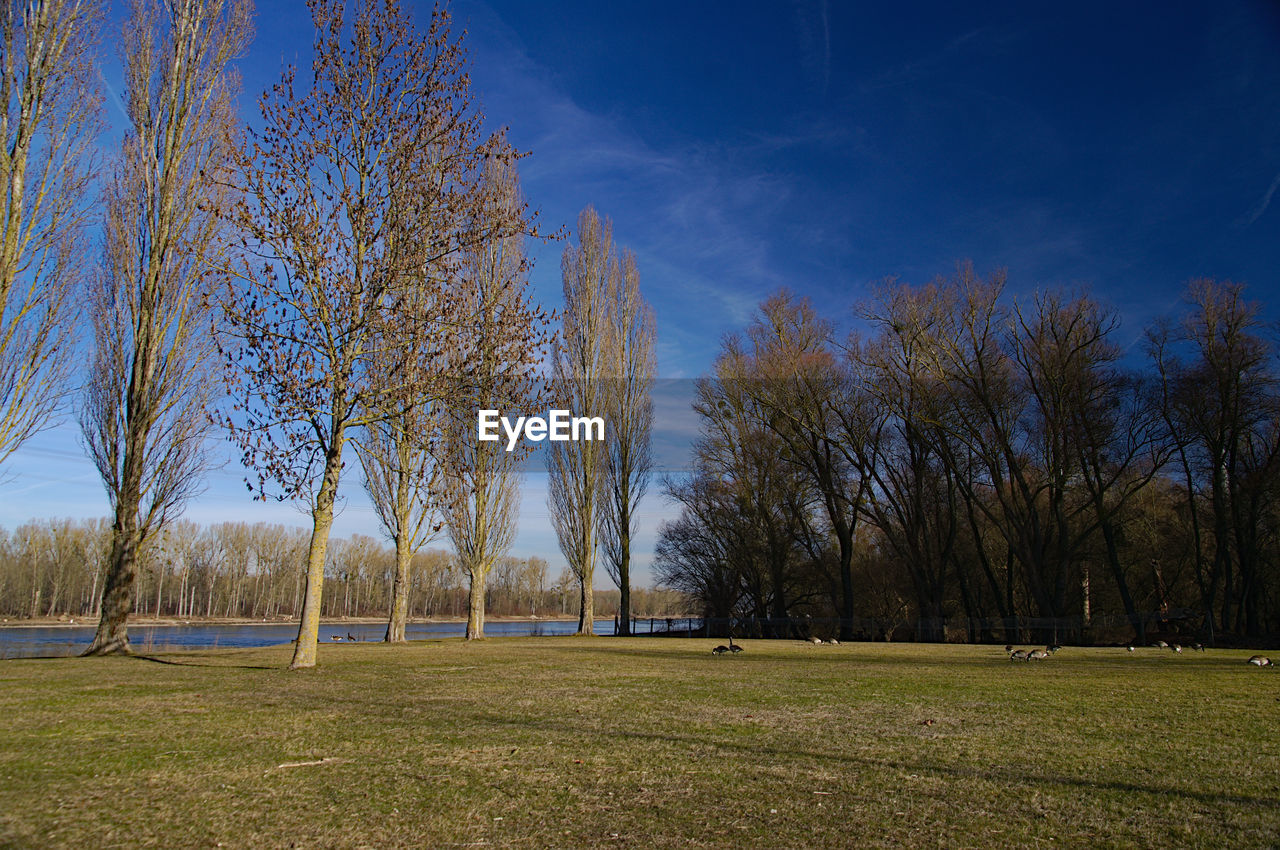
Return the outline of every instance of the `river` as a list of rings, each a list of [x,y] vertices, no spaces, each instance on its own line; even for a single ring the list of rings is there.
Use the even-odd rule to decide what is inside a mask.
[[[130,623],[129,629],[130,640],[135,652],[161,651],[220,647],[231,648],[259,647],[289,643],[297,636],[297,623],[156,625]],[[89,645],[96,627],[96,623],[82,626],[32,626],[12,625],[0,627],[0,659],[26,657],[65,656],[77,654]],[[576,631],[577,620],[486,621],[485,636],[569,635]],[[386,624],[321,623],[319,634],[322,643],[332,643],[335,636],[346,642],[348,635],[359,641],[380,641],[385,634]],[[464,622],[433,622],[407,624],[406,635],[408,640],[460,637],[466,632]],[[615,632],[612,618],[595,621],[595,634],[611,635]]]

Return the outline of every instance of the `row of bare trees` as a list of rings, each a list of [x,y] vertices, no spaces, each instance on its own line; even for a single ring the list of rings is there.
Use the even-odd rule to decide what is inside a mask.
[[[553,444],[548,455],[551,516],[561,550],[578,581],[580,592],[579,634],[593,634],[595,568],[601,556],[621,595],[620,633],[629,634],[631,581],[630,558],[639,502],[646,492],[652,465],[653,385],[656,374],[654,313],[640,293],[637,263],[631,251],[616,252],[610,223],[588,206],[578,218],[578,244],[566,247],[562,261],[564,304],[563,328],[552,365],[551,392],[556,407],[603,417],[607,424],[607,441],[570,441]]]
[[[683,514],[662,529],[658,555],[659,578],[700,598],[712,618],[746,617],[779,634],[803,629],[806,617],[832,620],[844,638],[905,632],[919,639],[1018,640],[1033,635],[1045,639],[1147,638],[1149,629],[1198,633],[1205,639],[1254,639],[1280,630],[1280,388],[1274,336],[1239,285],[1202,280],[1189,286],[1185,315],[1150,328],[1139,345],[1123,347],[1117,316],[1087,295],[1048,290],[1023,299],[1007,298],[1003,273],[984,280],[964,265],[955,278],[922,287],[887,284],[856,311],[866,331],[842,339],[810,303],[784,292],[765,301],[746,333],[727,339],[712,377],[699,382],[696,407],[703,422],[692,475],[666,483]]]
[[[149,617],[293,619],[301,610],[309,536],[305,530],[278,524],[227,522],[204,527],[182,519],[167,526],[141,550],[131,612]],[[8,618],[56,618],[77,620],[98,617],[113,532],[108,520],[47,520],[27,522],[11,531],[0,530],[0,616]],[[454,554],[435,547],[414,553],[407,577],[401,575],[397,549],[364,534],[332,539],[326,555],[325,617],[390,617],[394,602],[403,599],[405,619],[466,617],[471,589],[467,568]],[[547,561],[537,557],[519,558],[507,555],[496,559],[484,589],[486,610],[501,616],[577,617],[578,593],[576,578],[566,569],[558,576],[549,574]],[[639,589],[637,616],[667,617],[684,613],[684,598],[669,592]],[[604,594],[603,614],[612,618],[617,610],[617,591]],[[403,594],[394,586],[407,580]]]
[[[482,497],[475,463],[444,461],[455,482],[435,487],[438,450],[458,445],[451,435],[453,421],[482,406],[522,409],[533,400],[520,395],[540,354],[546,317],[529,303],[520,240],[539,234],[514,177],[518,154],[500,133],[485,135],[482,115],[472,99],[461,41],[450,32],[448,13],[437,7],[427,33],[416,34],[410,16],[395,4],[362,4],[351,21],[338,1],[311,3],[317,39],[308,85],[300,88],[292,70],[260,100],[261,126],[253,131],[237,162],[240,192],[231,217],[253,261],[241,267],[219,301],[227,331],[232,397],[245,402],[226,423],[245,453],[246,466],[259,471],[258,492],[308,500],[313,518],[301,627],[292,667],[314,666],[328,540],[348,442],[356,442],[386,529],[396,542],[402,577],[414,551],[440,529],[433,517],[447,500],[446,520],[457,543],[463,523],[498,523]],[[402,639],[404,604],[399,601],[387,638]],[[486,549],[483,560],[502,554]]]
[[[101,23],[93,2],[34,0],[4,4],[5,181],[8,208],[0,264],[4,312],[0,340],[0,460],[56,416],[68,400],[72,359],[70,294],[86,285],[94,350],[76,406],[86,447],[106,486],[113,513],[97,634],[86,655],[128,651],[127,617],[138,601],[140,560],[203,484],[211,429],[221,424],[240,451],[255,496],[304,501],[311,514],[293,668],[315,665],[319,618],[335,604],[324,597],[330,530],[351,451],[395,555],[387,641],[404,640],[415,554],[446,529],[471,586],[467,637],[483,637],[487,577],[502,560],[515,534],[520,452],[475,439],[476,410],[487,407],[519,416],[544,409],[553,395],[535,373],[553,342],[549,315],[530,300],[525,240],[544,237],[520,191],[517,153],[502,132],[490,133],[471,91],[465,48],[444,7],[433,8],[426,33],[399,2],[309,2],[315,39],[308,72],[291,67],[258,99],[258,120],[238,127],[234,62],[252,38],[250,0],[132,0],[120,42],[127,131],[103,178],[100,209],[86,203],[99,105],[90,70]],[[609,239],[587,285],[567,299],[565,339],[591,350],[590,386],[638,362],[652,380],[652,317],[639,295],[634,259],[618,264]],[[607,392],[563,395],[591,416],[634,409],[626,448],[589,447],[586,479],[595,494],[610,480],[617,499],[576,506],[588,527],[608,524],[612,567],[629,595],[629,537],[647,469],[647,385],[615,380]],[[570,558],[581,581],[584,631],[590,633],[595,536],[587,537],[588,563]],[[95,213],[103,225],[102,260],[95,269],[82,263],[84,234]],[[577,295],[588,293],[590,321],[576,337]],[[565,364],[582,352],[571,346],[557,360]],[[598,224],[581,239],[599,241]]]

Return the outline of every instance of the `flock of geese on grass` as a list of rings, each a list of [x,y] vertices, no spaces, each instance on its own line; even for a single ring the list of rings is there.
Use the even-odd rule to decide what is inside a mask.
[[[719,645],[712,649],[712,654],[717,655],[728,653],[736,654],[743,651],[744,651],[742,646],[734,644],[732,636],[730,634],[728,646],[723,645]]]
[[[1010,661],[1023,661],[1042,660],[1050,657],[1063,647],[1057,645],[1050,645],[1043,649],[1034,649],[1030,650],[1016,649],[1011,645],[1006,645],[1005,650],[1009,655]],[[1271,667],[1275,666],[1270,658],[1262,655],[1254,655],[1249,658],[1247,663],[1259,667]],[[1151,648],[1168,649],[1175,653],[1182,653],[1184,648],[1178,644],[1170,644],[1162,640],[1150,644]],[[1201,652],[1205,651],[1205,647],[1200,643],[1196,643],[1190,646],[1191,650]],[[1125,648],[1131,653],[1136,651],[1134,645],[1129,645]]]
[[[1006,645],[1005,650],[1009,655],[1011,661],[1029,661],[1046,659],[1063,648],[1059,645],[1054,644],[1041,649],[1024,650],[1015,648],[1011,645]],[[743,647],[734,643],[732,636],[730,636],[728,645],[719,645],[711,650],[712,654],[719,655],[727,653],[736,654],[744,651]],[[1258,655],[1248,658],[1248,664],[1260,667],[1270,667],[1275,666],[1269,657]],[[1181,653],[1183,649],[1182,645],[1168,643],[1162,640],[1152,644],[1152,648],[1169,649],[1176,653]],[[815,645],[839,645],[839,641],[835,639],[823,640],[817,637],[810,637],[809,642]],[[1195,651],[1204,651],[1204,646],[1198,642],[1189,647]],[[345,639],[354,642],[358,640],[349,631]],[[340,635],[331,635],[331,640],[336,641],[344,640]],[[1126,648],[1130,652],[1135,652],[1135,646],[1130,645]]]
[[[1005,650],[1009,655],[1011,661],[1027,661],[1047,659],[1058,651],[1062,649],[1061,645],[1054,644],[1045,647],[1044,649],[1034,649],[1030,650],[1016,649],[1011,645],[1006,645]]]
[[[1168,649],[1175,653],[1181,653],[1184,648],[1178,644],[1170,644],[1162,640],[1160,640],[1150,645],[1151,648],[1164,649]],[[1201,643],[1195,643],[1189,648],[1195,651],[1203,652],[1205,648]],[[1127,651],[1134,652],[1136,648],[1132,645],[1127,645]]]
[[[726,653],[738,653],[744,651],[743,647],[734,643],[731,635],[728,645],[719,645],[711,650],[712,654],[719,655]],[[834,638],[826,640],[816,637],[810,637],[807,642],[817,645],[840,645],[840,642]]]
[[[1009,655],[1010,661],[1034,661],[1047,659],[1063,648],[1059,645],[1053,644],[1041,649],[1037,648],[1029,650],[1016,649],[1011,645],[1006,645],[1005,650]],[[743,647],[734,643],[732,636],[730,636],[728,645],[719,645],[711,650],[713,655],[722,655],[726,653],[736,654],[744,651]],[[1269,657],[1258,655],[1248,658],[1248,664],[1260,667],[1271,667],[1275,666]],[[1152,643],[1151,648],[1168,649],[1175,653],[1180,653],[1184,650],[1181,645],[1168,643],[1162,640]],[[823,640],[817,637],[811,637],[808,642],[817,645],[839,645],[839,641],[835,639]],[[1195,643],[1189,649],[1202,652],[1206,649],[1201,643]],[[1132,645],[1127,645],[1127,651],[1133,653],[1136,648]],[[348,639],[355,640],[349,634]]]

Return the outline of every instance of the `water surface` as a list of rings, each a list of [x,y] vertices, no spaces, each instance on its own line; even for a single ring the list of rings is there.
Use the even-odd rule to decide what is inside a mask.
[[[288,643],[297,636],[297,623],[265,623],[255,624],[129,625],[129,637],[135,652],[223,647],[228,648],[260,647]],[[0,626],[0,658],[59,656],[75,655],[87,648],[96,629],[96,623],[79,626]],[[577,630],[576,620],[539,620],[535,621],[492,621],[485,624],[485,636],[569,635]],[[335,636],[346,642],[349,636],[359,641],[380,641],[385,634],[386,624],[322,624],[319,633],[321,643],[332,643]],[[464,622],[440,622],[436,623],[412,623],[406,626],[406,639],[413,640],[464,636]],[[596,620],[595,633],[599,635],[613,635],[613,620]]]

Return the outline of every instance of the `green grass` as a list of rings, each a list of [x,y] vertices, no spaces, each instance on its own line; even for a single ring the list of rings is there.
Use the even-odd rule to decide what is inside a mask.
[[[0,661],[0,844],[37,847],[487,846],[776,847],[827,846],[1274,846],[1280,843],[1280,674],[1244,664],[1248,652],[1069,649],[1044,662],[1010,663],[999,647],[854,644],[836,647],[752,641],[738,657],[713,657],[714,640],[506,638],[469,645],[453,640],[388,645],[324,646],[317,670],[287,672],[288,648],[163,655],[164,663],[135,658]]]

